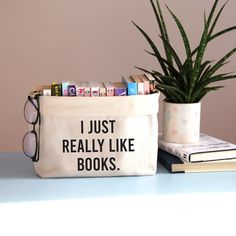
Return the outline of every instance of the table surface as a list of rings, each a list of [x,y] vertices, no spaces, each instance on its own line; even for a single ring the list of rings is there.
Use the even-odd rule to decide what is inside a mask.
[[[152,176],[128,177],[82,178],[70,178],[48,179],[42,179],[35,174],[31,160],[20,153],[0,153],[0,202],[38,201],[49,200],[75,199],[82,198],[109,197],[125,196],[160,195],[192,194],[197,193],[225,193],[236,192],[236,172],[189,173],[185,173],[171,174],[166,171],[162,165],[158,163],[158,170],[156,175]]]
[[[1,235],[26,235],[33,236],[54,235],[76,235],[100,235],[104,236],[137,235],[153,236],[160,235],[184,235],[188,236],[211,235],[235,235],[235,218],[236,206],[235,202],[236,196],[236,172],[200,173],[178,174],[170,174],[159,163],[157,174],[153,176],[133,177],[78,178],[42,179],[35,174],[31,160],[26,157],[21,153],[0,153],[0,215]]]

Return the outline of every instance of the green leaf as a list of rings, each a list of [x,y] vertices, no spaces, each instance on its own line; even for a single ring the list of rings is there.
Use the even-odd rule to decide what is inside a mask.
[[[210,78],[216,71],[224,65],[226,64],[224,62],[236,52],[236,47],[233,49],[222,58],[210,69],[206,75],[206,78]]]
[[[234,30],[236,29],[236,26],[232,26],[232,27],[227,28],[215,34],[209,38],[209,41],[211,41],[216,38],[224,34]]]
[[[212,66],[210,65],[208,65],[214,61],[210,61],[208,60],[206,61],[202,64],[199,72],[199,76],[197,81],[199,81],[203,79],[203,77],[204,79],[206,74]]]
[[[168,10],[173,18],[178,27],[179,30],[182,37],[182,38],[185,48],[187,58],[190,59],[192,58],[192,54],[190,44],[188,38],[184,29],[181,23],[174,13],[170,10],[168,6],[166,6]]]
[[[228,2],[228,0],[221,8],[218,13],[215,19],[209,32],[209,38],[211,36],[213,32],[218,20],[219,20],[220,15],[221,15],[223,10]]]
[[[166,75],[170,75],[168,73],[168,71],[165,66],[165,65],[161,59],[162,58],[159,51],[149,36],[145,33],[143,29],[136,24],[136,23],[132,21],[132,22],[136,27],[142,34],[148,42],[156,56],[160,64],[163,71]]]
[[[210,14],[204,27],[204,30],[201,39],[200,43],[197,50],[197,54],[193,71],[193,76],[191,86],[190,88],[191,92],[197,79],[199,75],[199,70],[200,72],[201,65],[205,51],[205,50],[207,46],[209,36],[208,33],[209,27],[215,11],[219,0],[215,0],[214,4],[211,10]]]
[[[162,84],[160,85],[159,83],[158,88],[162,88],[165,89],[170,96],[171,97],[167,97],[170,99],[174,98],[174,100],[181,103],[185,103],[185,98],[186,94],[184,93],[179,89],[173,86],[170,86]]]
[[[215,91],[220,89],[224,87],[225,86],[214,86],[216,87],[211,87],[203,88],[200,92],[195,98],[193,96],[192,98],[192,102],[199,102],[207,93],[211,91]]]
[[[169,42],[169,38],[165,22],[162,12],[162,9],[161,8],[158,0],[156,0],[157,8],[159,13],[161,25],[162,25],[163,32],[162,37],[168,42]],[[173,65],[173,61],[171,53],[169,52],[169,48],[164,45],[165,50],[166,54],[166,57],[168,62]]]
[[[167,48],[168,46],[169,51],[174,59],[174,60],[180,71],[183,70],[183,66],[181,61],[176,52],[169,42],[166,40],[161,36],[160,37],[165,45],[166,45]]]

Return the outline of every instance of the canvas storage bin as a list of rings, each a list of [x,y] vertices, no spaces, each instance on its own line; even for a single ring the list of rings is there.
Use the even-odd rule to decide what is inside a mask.
[[[40,124],[39,129],[39,158],[37,162],[34,162],[35,171],[39,176],[44,178],[57,177],[114,176],[141,175],[152,175],[156,173],[157,163],[158,135],[158,122],[157,118],[159,93],[154,94],[118,97],[65,97],[43,96],[39,97]]]

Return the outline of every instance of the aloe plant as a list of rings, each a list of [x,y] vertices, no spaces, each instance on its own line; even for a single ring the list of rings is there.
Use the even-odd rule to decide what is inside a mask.
[[[195,103],[200,101],[208,92],[217,90],[225,86],[208,86],[215,82],[236,78],[236,75],[232,73],[221,73],[217,74],[216,72],[227,63],[229,58],[236,52],[236,47],[231,50],[217,62],[206,60],[204,60],[205,52],[209,43],[220,36],[236,29],[236,26],[232,26],[215,33],[215,28],[220,17],[228,1],[220,7],[217,13],[217,6],[220,0],[215,0],[208,17],[204,13],[204,25],[203,30],[199,44],[194,50],[192,49],[186,32],[182,24],[178,18],[170,8],[166,6],[171,16],[175,22],[178,28],[183,41],[186,57],[184,61],[182,62],[176,51],[170,41],[165,21],[159,1],[150,0],[151,5],[155,16],[160,33],[160,37],[164,48],[165,56],[161,55],[159,48],[144,30],[134,22],[132,22],[142,34],[149,44],[153,52],[145,51],[155,57],[158,61],[162,70],[163,71],[154,70],[150,70],[138,67],[135,67],[147,73],[149,73],[155,78],[157,89],[166,96],[166,101],[177,103]]]

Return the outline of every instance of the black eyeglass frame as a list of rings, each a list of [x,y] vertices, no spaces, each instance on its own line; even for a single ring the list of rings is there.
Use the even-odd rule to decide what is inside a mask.
[[[31,158],[33,162],[37,162],[39,159],[39,140],[40,134],[38,135],[35,129],[36,124],[39,123],[39,127],[40,125],[40,120],[39,103],[39,96],[37,95],[33,98],[30,96],[28,96],[28,98],[24,106],[24,117],[27,123],[28,123],[34,126],[33,127],[32,130],[27,132],[24,136],[22,142],[22,148],[24,153],[27,157]],[[25,139],[29,134],[33,134],[35,137],[36,144],[35,151],[33,155],[28,155],[26,151],[25,152],[24,143]],[[26,117],[26,111],[25,113],[26,106],[28,102],[29,102],[33,105],[37,112],[37,116],[35,120],[36,121],[30,122]],[[33,101],[34,99],[37,103],[37,107],[36,105]],[[40,127],[38,132],[40,133]]]

